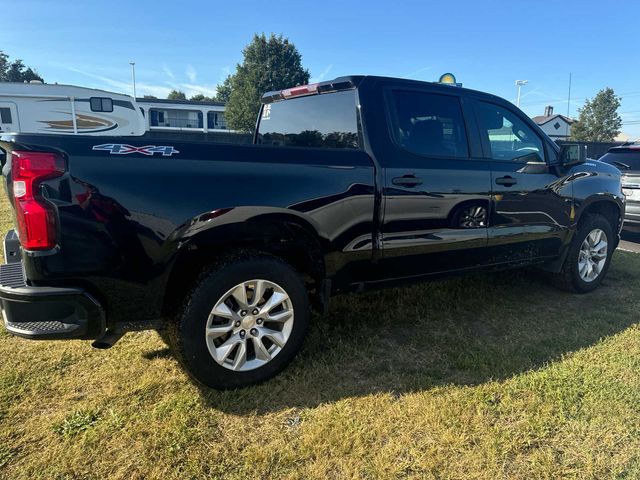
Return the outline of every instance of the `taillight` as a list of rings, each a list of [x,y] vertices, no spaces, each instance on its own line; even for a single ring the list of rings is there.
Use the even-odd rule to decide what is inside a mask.
[[[40,190],[40,182],[63,175],[65,171],[65,161],[59,154],[44,152],[14,151],[11,154],[11,167],[18,233],[21,244],[27,250],[46,250],[54,248],[57,243],[56,215],[53,206],[42,197]]]

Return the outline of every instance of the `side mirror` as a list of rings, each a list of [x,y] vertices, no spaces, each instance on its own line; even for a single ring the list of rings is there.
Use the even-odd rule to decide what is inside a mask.
[[[574,144],[562,144],[560,152],[560,162],[562,165],[567,167],[583,163],[586,161],[587,157],[586,149],[586,145]]]

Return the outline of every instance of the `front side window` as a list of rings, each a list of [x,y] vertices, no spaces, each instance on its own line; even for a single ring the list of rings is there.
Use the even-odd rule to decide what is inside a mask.
[[[465,125],[459,98],[454,96],[444,95],[415,91],[399,91],[392,91],[392,102],[393,132],[396,142],[404,149],[419,155],[444,157],[465,158],[469,157],[469,151]]]
[[[274,102],[263,106],[258,132],[258,143],[268,145],[291,146],[319,148],[342,148],[355,149],[359,148],[357,114],[356,107],[355,90],[307,96]]]
[[[498,105],[479,101],[478,116],[479,126],[481,135],[487,140],[491,150],[490,155],[493,160],[520,161],[533,161],[542,162],[545,158],[542,139],[521,119],[514,113]]]

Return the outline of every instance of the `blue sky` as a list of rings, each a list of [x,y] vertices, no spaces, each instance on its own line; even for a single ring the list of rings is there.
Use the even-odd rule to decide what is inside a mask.
[[[241,50],[255,32],[282,33],[297,45],[314,81],[349,74],[376,74],[436,81],[440,74],[451,70],[466,87],[487,91],[515,101],[515,79],[530,80],[522,90],[521,107],[530,115],[542,114],[546,104],[554,105],[556,113],[566,114],[569,72],[573,77],[570,112],[573,117],[586,98],[609,85],[622,97],[623,131],[633,137],[640,137],[640,42],[635,24],[640,16],[640,2],[596,1],[403,1],[385,2],[374,0],[355,2],[324,0],[319,2],[287,1],[260,2],[244,1],[131,1],[3,0],[3,26],[0,30],[0,48],[14,58],[22,58],[27,65],[36,67],[47,82],[70,83],[131,94],[130,60],[136,61],[137,93],[164,96],[172,88],[209,95],[242,58]]]

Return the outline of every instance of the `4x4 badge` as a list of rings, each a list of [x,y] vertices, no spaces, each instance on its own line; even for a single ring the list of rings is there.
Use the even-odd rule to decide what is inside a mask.
[[[172,146],[161,146],[149,145],[138,147],[126,144],[102,144],[93,146],[92,150],[107,151],[111,154],[120,155],[135,153],[139,153],[150,156],[154,155],[156,153],[160,153],[164,156],[170,156],[174,154],[181,153]]]

